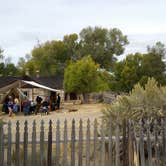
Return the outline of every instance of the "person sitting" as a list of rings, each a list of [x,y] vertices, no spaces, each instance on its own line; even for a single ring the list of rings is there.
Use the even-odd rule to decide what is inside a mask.
[[[36,98],[36,104],[35,113],[36,115],[39,111],[41,107],[42,98],[38,96]]]
[[[29,113],[29,111],[30,103],[28,99],[25,99],[22,104],[23,108],[24,115],[28,115]]]
[[[18,113],[19,109],[19,101],[17,97],[14,99],[13,111],[14,113]]]
[[[13,97],[9,96],[9,100],[7,104],[9,112],[9,116],[12,116],[13,110],[13,103],[12,98]]]
[[[48,113],[49,105],[48,98],[46,97],[42,104],[41,113],[49,114]]]

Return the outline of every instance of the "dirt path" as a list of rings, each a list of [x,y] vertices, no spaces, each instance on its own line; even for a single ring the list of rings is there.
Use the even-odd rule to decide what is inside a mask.
[[[59,118],[60,122],[60,126],[62,134],[63,136],[63,130],[65,118],[67,120],[68,124],[68,132],[70,133],[71,130],[72,120],[75,119],[75,126],[77,131],[79,128],[79,120],[82,119],[83,123],[83,128],[86,128],[88,118],[89,120],[90,118],[91,125],[93,129],[93,123],[95,119],[98,119],[100,122],[100,117],[102,116],[102,112],[101,111],[105,106],[102,104],[83,104],[79,105],[62,105],[62,108],[60,112],[52,112],[48,115],[40,115],[42,114],[25,116],[23,114],[12,117],[7,116],[9,115],[2,115],[3,121],[7,122],[11,121],[12,125],[12,133],[15,134],[16,130],[16,123],[19,119],[20,125],[20,130],[23,135],[24,128],[24,124],[26,119],[28,122],[28,130],[30,134],[31,132],[32,134],[32,127],[34,119],[36,123],[36,127],[37,135],[41,134],[40,133],[40,128],[41,120],[44,120],[44,124],[45,132],[46,134],[48,131],[48,125],[50,120],[52,120],[53,124],[53,131],[57,130],[56,129],[56,123]],[[75,109],[79,110],[75,112],[68,112],[69,109],[73,108],[71,109]],[[7,133],[7,125],[5,125],[5,130]],[[29,134],[29,138],[30,137],[32,136]],[[20,136],[23,137],[23,136],[24,135]]]

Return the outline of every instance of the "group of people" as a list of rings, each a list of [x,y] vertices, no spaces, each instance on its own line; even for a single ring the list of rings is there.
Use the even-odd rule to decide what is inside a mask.
[[[40,96],[38,96],[36,97],[35,102],[31,101],[27,98],[23,98],[25,99],[20,103],[18,97],[7,96],[4,102],[3,106],[2,111],[9,114],[9,116],[12,116],[13,113],[17,114],[20,110],[20,109],[23,110],[24,115],[28,115],[33,113],[36,114],[40,112],[41,113],[49,114],[49,109],[52,110],[58,109],[60,108],[60,104],[61,100],[60,95],[58,94],[55,101],[57,102],[53,104],[49,98],[50,97],[45,97],[44,101]],[[56,108],[55,106],[56,104]],[[20,107],[21,105],[21,109]]]

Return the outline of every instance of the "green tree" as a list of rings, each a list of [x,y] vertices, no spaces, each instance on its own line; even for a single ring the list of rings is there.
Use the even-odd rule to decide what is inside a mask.
[[[99,67],[111,70],[109,69],[115,64],[116,60],[116,56],[121,55],[124,51],[124,47],[127,43],[128,44],[127,36],[123,35],[121,31],[119,29],[115,28],[109,30],[105,28],[95,27],[96,28],[89,27],[88,28],[84,28],[80,33],[80,37],[81,53],[82,56],[91,55],[92,59],[97,63],[101,65]]]
[[[87,93],[98,91],[102,89],[102,90],[109,87],[107,85],[104,81],[103,82],[100,76],[99,66],[96,64],[95,63],[90,56],[87,56],[76,62],[77,63],[72,62],[66,67],[64,75],[64,88],[66,92],[72,93],[83,94],[84,98]]]

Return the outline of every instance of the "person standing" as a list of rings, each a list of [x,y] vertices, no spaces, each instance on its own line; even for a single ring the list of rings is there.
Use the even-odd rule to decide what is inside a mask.
[[[61,99],[60,94],[58,92],[57,99],[57,109],[60,109],[60,105]]]

